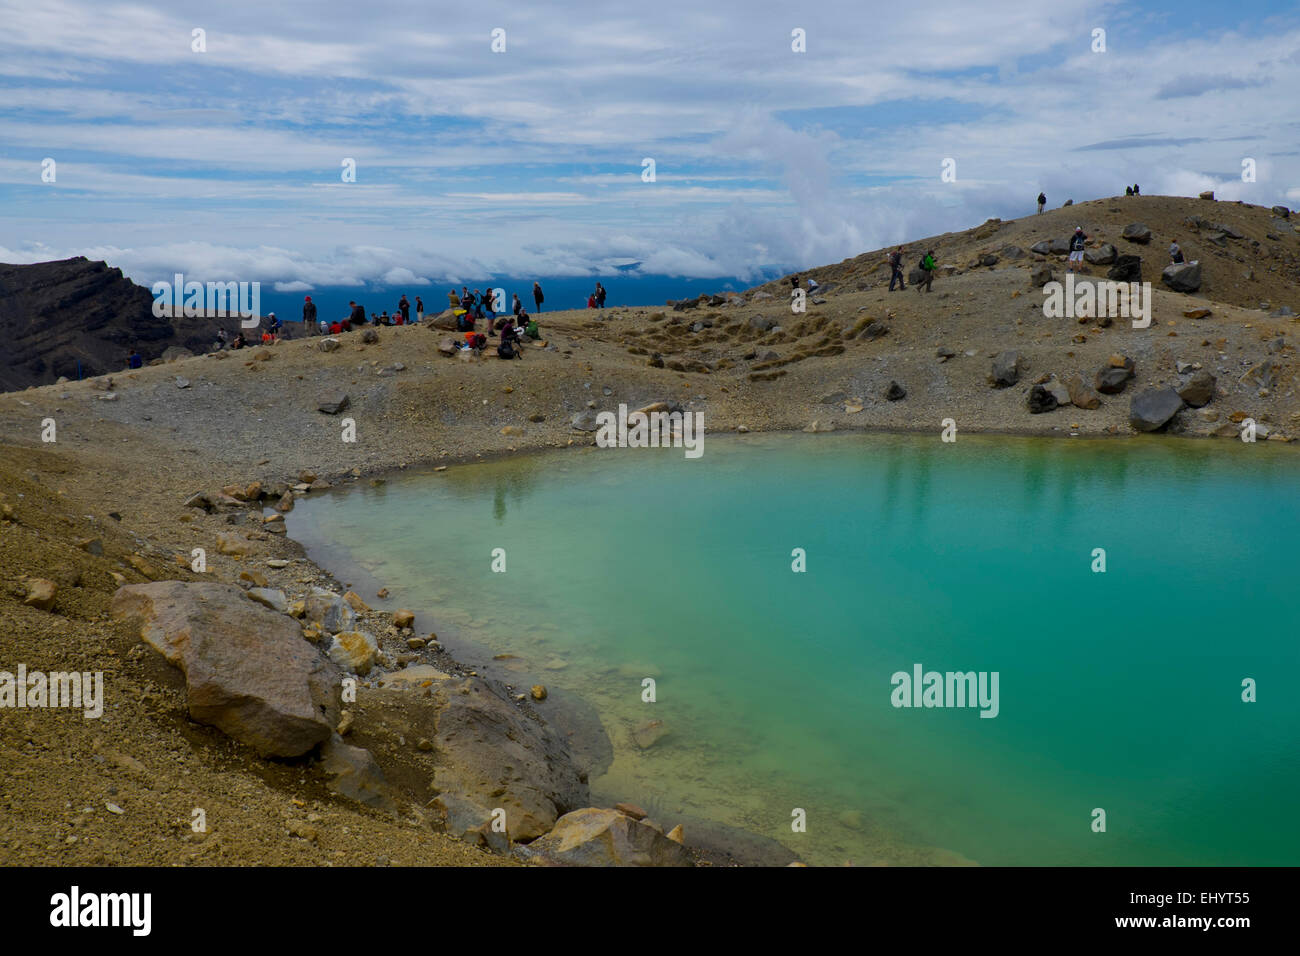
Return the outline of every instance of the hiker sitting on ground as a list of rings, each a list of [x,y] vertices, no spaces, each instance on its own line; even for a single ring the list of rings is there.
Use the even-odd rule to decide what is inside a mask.
[[[323,318],[318,321],[319,332],[322,336],[329,334],[331,326],[329,322]]]
[[[242,332],[236,334],[231,346],[232,349],[240,349],[244,348],[246,344],[244,336]]]
[[[332,323],[331,323],[328,330],[331,335],[338,335],[343,331],[341,321],[336,320]]]
[[[512,323],[506,323],[501,332],[501,341],[497,349],[498,357],[504,359],[522,358],[518,346],[518,331]]]
[[[133,348],[128,355],[128,368],[133,369],[137,369],[142,368],[143,362],[142,356],[135,350]]]
[[[586,307],[589,309],[596,309],[596,302],[594,294],[589,294]]]
[[[226,348],[229,342],[228,332],[224,329],[218,329],[216,336],[217,341],[216,346],[217,350],[221,350]]]
[[[1082,268],[1085,244],[1087,238],[1081,227],[1077,227],[1069,242],[1069,251],[1067,271],[1074,272],[1076,263]]]
[[[1046,204],[1046,195],[1041,191],[1037,198],[1037,210],[1039,214],[1041,214]]]
[[[284,326],[273,311],[267,315],[268,321],[268,330],[272,337],[275,337]]]
[[[932,291],[931,286],[935,270],[937,266],[933,250],[929,250],[923,257],[919,264],[919,268],[922,270],[923,276],[921,283],[916,286],[918,293],[923,289],[927,292]]]
[[[1172,264],[1181,264],[1185,262],[1185,257],[1175,237],[1171,242],[1169,249],[1169,253]]]

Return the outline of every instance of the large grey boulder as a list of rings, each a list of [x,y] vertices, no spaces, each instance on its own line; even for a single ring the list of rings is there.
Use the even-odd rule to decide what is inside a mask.
[[[413,772],[424,774],[432,792],[446,799],[436,809],[444,815],[439,828],[458,832],[478,829],[497,808],[503,810],[507,837],[512,841],[526,842],[547,833],[561,814],[589,805],[591,799],[585,776],[565,736],[552,725],[528,714],[499,683],[478,678],[430,678],[427,694],[421,680],[413,690],[394,688],[358,688],[359,719],[350,736],[372,749],[391,779],[410,779]],[[411,757],[377,744],[400,736],[412,741],[427,740],[427,754],[412,771]]]
[[[1114,263],[1117,257],[1117,252],[1114,246],[1108,243],[1105,243],[1095,249],[1086,249],[1084,253],[1084,258],[1088,263],[1098,265],[1109,265]]]
[[[1104,394],[1117,394],[1123,391],[1128,381],[1136,377],[1135,364],[1132,359],[1125,356],[1113,358],[1111,362],[1099,369],[1094,379],[1096,390]]]
[[[1140,244],[1144,244],[1149,243],[1152,237],[1152,232],[1149,226],[1143,223],[1137,222],[1126,225],[1123,230],[1121,235],[1125,240]]]
[[[1195,261],[1167,265],[1162,272],[1162,282],[1172,290],[1185,293],[1193,293],[1200,289],[1202,278],[1201,267],[1199,261]]]
[[[993,361],[991,375],[992,384],[996,387],[1008,387],[1017,383],[1023,365],[1020,353],[1013,350],[1007,350],[998,354]]]
[[[337,733],[333,733],[321,749],[321,769],[326,778],[326,785],[332,791],[346,798],[374,808],[395,811],[396,807],[394,795],[382,770],[368,750],[345,743]]]
[[[1198,370],[1183,384],[1179,387],[1178,394],[1183,401],[1190,406],[1198,408],[1208,404],[1214,396],[1216,384],[1215,376],[1204,370]]]
[[[1130,413],[1130,423],[1137,431],[1152,432],[1163,428],[1183,406],[1183,401],[1172,387],[1164,387],[1145,390],[1134,395],[1132,399]]]
[[[238,588],[227,584],[162,581],[120,587],[112,599],[111,614],[119,620],[140,620],[142,639],[185,673],[189,714],[194,720],[214,726],[265,756],[290,757],[304,754],[328,738],[339,713],[337,691],[340,674],[314,647],[303,640],[298,622],[249,599]]]
[[[489,808],[504,807],[510,838],[525,842],[548,831],[560,814],[578,808],[590,800],[589,789],[567,746],[555,730],[528,717],[517,708],[500,685],[477,678],[446,682],[431,690],[434,720],[426,735],[432,741],[437,758],[432,787],[440,793],[458,793]]]

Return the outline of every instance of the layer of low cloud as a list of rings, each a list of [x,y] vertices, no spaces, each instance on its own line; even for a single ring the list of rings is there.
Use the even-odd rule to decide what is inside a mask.
[[[924,17],[880,17],[854,3],[705,5],[674,2],[594,14],[488,2],[432,16],[398,3],[320,3],[307,20],[293,10],[232,0],[218,8],[194,0],[120,5],[74,0],[0,2],[0,198],[8,209],[2,261],[19,262],[78,255],[107,259],[141,282],[181,271],[208,279],[260,279],[283,291],[368,282],[434,283],[488,274],[591,275],[634,261],[646,273],[750,276],[769,265],[800,268],[841,259],[872,248],[1029,212],[1040,188],[1053,204],[1115,193],[1138,181],[1146,194],[1192,195],[1209,187],[1225,198],[1268,204],[1296,197],[1300,163],[1293,148],[1300,124],[1279,117],[1278,108],[1300,84],[1300,27],[1259,24],[1255,32],[1174,36],[1164,7],[1103,2],[1083,9],[1002,1],[935,0]],[[1092,52],[1092,29],[1107,26],[1108,52]],[[39,182],[45,157],[57,160],[57,183]],[[507,52],[488,49],[494,27],[506,29]],[[190,51],[195,28],[206,29],[207,53]],[[792,52],[790,32],[806,32],[807,53]],[[344,158],[356,162],[356,183],[339,177]],[[1233,173],[1254,159],[1255,183]],[[645,158],[656,161],[654,182],[641,178]],[[949,158],[957,180],[940,179]],[[1218,65],[1189,75],[1188,63]]]

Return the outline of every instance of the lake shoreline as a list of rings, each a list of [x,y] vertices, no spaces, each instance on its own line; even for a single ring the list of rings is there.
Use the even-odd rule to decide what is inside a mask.
[[[127,686],[145,686],[144,661],[121,667],[139,636],[107,621],[107,603],[120,584],[169,579],[238,582],[242,571],[256,570],[275,588],[296,588],[298,578],[328,577],[327,569],[302,565],[302,548],[262,524],[262,502],[240,501],[221,492],[256,482],[280,499],[306,472],[335,484],[380,481],[399,473],[487,461],[543,451],[592,447],[593,435],[572,426],[588,412],[674,400],[688,411],[705,411],[705,455],[710,438],[833,429],[832,434],[875,433],[934,434],[957,408],[958,435],[1067,438],[1070,423],[1080,422],[1080,438],[1126,437],[1127,400],[1110,401],[1099,411],[1069,410],[1030,416],[1017,389],[991,389],[983,380],[984,358],[939,363],[909,337],[920,333],[899,323],[886,339],[901,368],[959,369],[968,361],[980,367],[963,386],[924,393],[917,385],[902,403],[875,399],[877,344],[854,342],[844,354],[802,360],[779,380],[753,382],[742,367],[703,374],[659,368],[628,352],[639,336],[669,329],[660,311],[624,309],[599,317],[582,312],[544,314],[548,348],[533,347],[522,362],[445,358],[437,348],[449,334],[425,327],[383,328],[374,344],[351,332],[334,351],[321,352],[318,339],[292,340],[267,348],[194,357],[114,375],[0,395],[0,444],[4,445],[5,502],[13,511],[14,550],[7,557],[14,589],[24,577],[58,580],[62,595],[88,608],[86,616],[37,610],[10,594],[4,606],[33,640],[24,654],[55,646],[76,657],[95,647],[90,663],[121,674]],[[247,559],[219,553],[216,536],[236,529],[256,543]],[[1278,389],[1266,405],[1239,400],[1256,417],[1287,421],[1291,406]],[[125,727],[122,747],[150,748],[156,727]],[[196,546],[208,550],[208,568],[202,577],[189,570],[189,555]],[[1150,442],[1209,435],[1209,424],[1195,424],[1183,434],[1151,436]],[[72,636],[103,633],[105,646],[70,643]],[[319,410],[326,398],[349,399],[336,415]],[[210,510],[184,506],[196,493],[217,504]],[[355,422],[357,441],[340,440],[344,418]],[[250,843],[242,863],[272,859]],[[253,760],[230,781],[263,772]],[[97,539],[103,554],[86,553],[77,543]],[[139,849],[123,848],[123,859],[148,860]],[[42,440],[49,421],[57,427],[56,440]],[[56,785],[45,796],[62,807]],[[268,560],[293,562],[286,568],[267,567]],[[860,412],[847,400],[864,395]],[[1239,399],[1215,400],[1227,410]],[[913,381],[923,374],[890,372]]]

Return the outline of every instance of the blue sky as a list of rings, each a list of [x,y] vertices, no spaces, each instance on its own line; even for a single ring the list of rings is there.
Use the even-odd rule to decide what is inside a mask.
[[[106,259],[143,283],[181,271],[198,280],[258,280],[286,291],[365,282],[438,284],[490,274],[595,275],[634,261],[645,273],[742,277],[768,266],[799,268],[833,262],[877,246],[1029,212],[1040,188],[1053,204],[1119,192],[1138,181],[1146,194],[1192,195],[1212,187],[1221,198],[1300,206],[1300,15],[1294,2],[1037,4],[992,0],[907,4],[743,2],[557,5],[479,2],[457,11],[388,2],[115,2],[0,0],[0,261],[24,262],[78,255]],[[340,181],[344,158],[357,161],[356,183]],[[1256,160],[1256,182],[1240,180],[1245,157]],[[42,160],[54,159],[56,182],[41,182]],[[656,160],[656,182],[641,181],[645,157]],[[941,163],[955,158],[957,180],[942,182]],[[490,50],[494,28],[505,29],[505,52]],[[191,50],[195,28],[206,30],[206,52]],[[1106,52],[1092,51],[1095,28],[1106,30]],[[806,53],[790,49],[796,27],[806,34]]]

